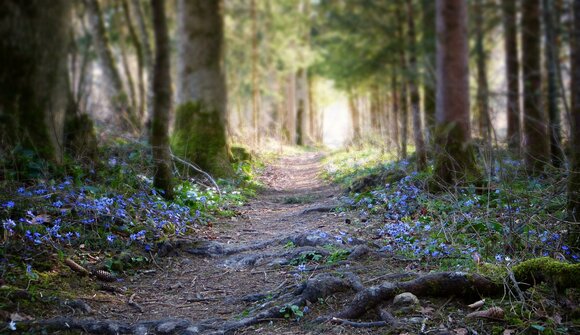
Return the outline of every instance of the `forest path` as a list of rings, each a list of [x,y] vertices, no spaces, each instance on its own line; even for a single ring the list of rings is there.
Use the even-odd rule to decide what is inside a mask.
[[[107,294],[107,299],[95,299],[101,301],[95,309],[101,317],[134,323],[141,320],[156,320],[170,318],[188,319],[194,322],[215,318],[223,320],[232,320],[247,314],[258,304],[247,299],[249,295],[272,292],[283,289],[290,289],[313,274],[296,274],[296,266],[285,264],[278,266],[277,261],[284,263],[284,255],[289,249],[279,242],[257,250],[252,250],[231,256],[223,255],[191,255],[184,248],[173,250],[171,256],[156,258],[156,270],[143,271],[129,278],[122,284],[129,290],[123,295]],[[313,152],[282,157],[266,167],[259,178],[266,188],[241,208],[241,215],[230,219],[224,219],[213,223],[210,234],[215,239],[210,243],[219,243],[223,246],[253,245],[303,233],[318,234],[321,229],[330,235],[338,233],[345,220],[334,213],[330,213],[330,209],[337,206],[340,188],[323,180],[321,176],[323,153]],[[300,323],[284,321],[257,325],[235,333],[292,334],[308,334],[312,332],[301,329]],[[257,260],[237,261],[245,256],[262,255]],[[127,296],[132,296],[132,300],[137,306],[127,303]],[[186,241],[190,247],[196,245],[196,241]]]

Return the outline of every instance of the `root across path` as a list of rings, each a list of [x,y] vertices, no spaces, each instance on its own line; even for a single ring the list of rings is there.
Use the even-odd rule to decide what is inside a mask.
[[[322,154],[309,153],[282,158],[267,168],[261,177],[266,188],[243,208],[240,216],[213,224],[215,240],[182,239],[167,242],[159,248],[153,269],[140,271],[122,281],[104,285],[98,295],[77,297],[88,307],[77,309],[71,302],[56,318],[18,322],[19,329],[41,329],[48,332],[67,331],[97,334],[384,334],[386,329],[393,332],[453,334],[446,326],[451,317],[439,312],[444,305],[456,304],[455,318],[465,318],[470,311],[466,305],[487,296],[496,296],[504,293],[504,287],[482,276],[460,272],[423,272],[413,270],[418,266],[384,253],[344,214],[332,210],[340,206],[341,189],[320,179]]]

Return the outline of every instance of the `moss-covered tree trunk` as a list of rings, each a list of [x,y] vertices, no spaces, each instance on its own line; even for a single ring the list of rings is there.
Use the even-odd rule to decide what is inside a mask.
[[[178,7],[178,86],[178,101],[179,105],[177,109],[172,144],[176,154],[194,162],[207,172],[218,177],[227,177],[233,174],[229,158],[229,149],[226,136],[226,93],[225,76],[223,66],[223,42],[224,38],[223,21],[223,1],[219,0],[212,1],[200,0],[178,0]]]
[[[67,0],[54,0],[49,3],[39,0],[2,0],[0,4],[0,149],[7,148],[19,144],[27,149],[36,151],[41,157],[57,162],[62,161],[63,130],[66,110],[68,105],[67,78],[67,55],[69,44],[71,2]]]
[[[571,111],[572,117],[572,132],[570,138],[571,142],[570,149],[571,150],[570,157],[571,161],[568,188],[568,205],[569,221],[573,222],[569,225],[570,237],[570,244],[576,248],[580,248],[580,0],[574,0],[573,5],[573,11],[574,15],[572,37],[571,41],[572,61],[572,78],[571,83],[572,105]]]
[[[450,186],[455,183],[468,182],[479,177],[473,149],[471,144],[468,55],[467,22],[467,3],[463,0],[437,0],[437,79],[437,102],[436,106],[437,128],[435,141],[437,145],[435,168],[434,174],[437,181]]]
[[[172,97],[170,69],[170,47],[168,31],[165,12],[165,0],[151,0],[151,6],[153,14],[153,22],[155,37],[155,62],[153,74],[153,114],[151,138],[152,151],[156,169],[154,177],[154,186],[162,190],[166,199],[173,199],[172,166],[172,162],[169,141],[169,125]]]
[[[412,111],[414,140],[416,149],[417,167],[418,172],[427,169],[427,163],[425,141],[424,143],[420,106],[420,97],[418,81],[419,81],[419,69],[416,58],[416,52],[414,10],[412,0],[407,0],[407,18],[408,30],[407,34],[408,39],[409,59],[409,65],[412,72],[409,82],[411,107]]]
[[[519,151],[520,145],[520,104],[519,66],[518,51],[517,28],[517,0],[502,0],[505,54],[506,62],[507,92],[507,137],[508,147],[513,151]]]
[[[524,129],[524,141],[526,168],[532,174],[542,173],[545,165],[549,160],[548,147],[548,141],[546,125],[546,117],[542,105],[541,68],[540,31],[541,27],[540,14],[540,0],[526,0],[522,2],[522,47],[523,53],[522,58],[524,94],[524,117],[523,121]]]

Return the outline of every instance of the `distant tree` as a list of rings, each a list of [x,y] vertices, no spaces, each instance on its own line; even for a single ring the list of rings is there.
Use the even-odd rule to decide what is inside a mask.
[[[516,22],[518,0],[502,0],[503,21],[504,33],[506,67],[507,87],[507,138],[509,149],[519,151],[520,145],[520,114],[519,69],[517,29],[517,20]]]
[[[449,185],[459,182],[468,182],[479,178],[474,152],[471,143],[470,125],[468,55],[467,20],[467,3],[463,0],[436,0],[437,11],[436,15],[437,25],[437,103],[436,107],[437,127],[435,142],[438,146],[436,154],[434,175],[437,181]]]
[[[121,0],[122,11],[124,16],[124,24],[128,31],[130,41],[134,48],[137,61],[137,93],[136,98],[134,101],[134,107],[140,124],[145,117],[145,78],[144,49],[142,45],[142,41],[138,35],[137,30],[134,24],[128,0]]]
[[[418,81],[419,81],[419,67],[417,63],[414,13],[413,2],[412,0],[407,0],[407,24],[408,28],[407,35],[409,54],[409,66],[412,72],[409,78],[410,97],[413,123],[414,140],[416,149],[417,165],[417,171],[424,171],[427,167],[426,151],[423,134],[420,105],[420,97]]]
[[[134,109],[130,104],[129,97],[124,87],[120,72],[116,66],[106,29],[104,24],[103,15],[98,0],[84,0],[91,30],[94,47],[100,62],[106,82],[107,92],[111,100],[112,105],[119,113],[121,125],[124,130],[133,131],[139,128],[139,121]]]
[[[223,1],[219,0],[212,1],[200,0],[178,0],[178,62],[177,66],[178,84],[178,91],[177,98],[179,105],[176,111],[175,125],[172,143],[175,153],[194,162],[206,171],[218,177],[226,177],[233,175],[233,170],[230,164],[230,155],[226,135],[226,102],[227,96],[223,63],[223,42],[224,38],[223,19]]]
[[[486,60],[488,56],[485,50],[484,43],[484,5],[483,0],[475,0],[473,7],[475,26],[475,48],[477,88],[476,100],[477,124],[479,135],[487,141],[491,140],[491,125],[489,111],[488,90],[489,92],[487,74],[487,62]]]
[[[61,162],[63,157],[63,129],[69,94],[68,89],[67,55],[69,48],[70,26],[71,19],[70,10],[73,2],[66,0],[53,0],[49,5],[43,0],[5,0],[0,3],[0,150],[18,145],[25,149],[34,151],[42,157],[57,163]]]
[[[547,77],[547,105],[549,120],[549,125],[548,130],[550,142],[550,152],[552,164],[556,167],[562,166],[564,159],[561,143],[561,128],[560,111],[558,107],[559,101],[558,72],[558,68],[557,64],[558,60],[559,49],[557,41],[555,17],[553,0],[542,0],[543,10],[544,31],[545,41],[544,46],[545,62],[545,66]]]
[[[422,43],[421,41],[423,56],[423,105],[425,117],[425,127],[428,141],[432,142],[433,133],[435,126],[436,94],[436,77],[435,73],[436,59],[436,33],[435,10],[435,1],[431,0],[422,0],[421,4],[422,16]]]
[[[580,248],[580,149],[580,0],[573,0],[573,25],[571,43],[571,52],[572,70],[571,75],[572,111],[571,126],[572,132],[570,136],[571,143],[570,148],[571,151],[570,156],[571,160],[568,187],[568,209],[569,219],[572,223],[569,225],[570,243],[574,248]]]
[[[540,53],[540,31],[541,27],[540,14],[540,0],[526,0],[522,2],[522,47],[523,53],[522,57],[524,94],[524,143],[526,167],[531,174],[535,174],[542,173],[545,165],[549,159],[548,148],[548,140],[546,128],[546,119],[542,105],[542,95]]]
[[[152,151],[156,169],[154,177],[154,186],[159,189],[163,190],[163,196],[167,199],[173,199],[172,166],[172,161],[169,140],[169,125],[172,97],[170,69],[170,43],[168,33],[165,11],[165,0],[151,0],[151,5],[153,16],[153,22],[155,37],[155,64],[153,74],[153,114],[151,138]]]
[[[407,72],[400,82],[400,113],[399,113],[401,128],[401,159],[407,159],[408,125],[408,89]],[[397,33],[397,38],[400,42],[398,52],[400,69],[405,69],[406,71],[408,65],[406,51],[407,45],[405,37],[405,26],[404,15],[400,8],[397,7],[397,22],[398,26]]]

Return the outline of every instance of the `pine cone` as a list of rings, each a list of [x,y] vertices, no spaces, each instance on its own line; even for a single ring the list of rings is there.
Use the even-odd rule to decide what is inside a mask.
[[[95,270],[93,273],[93,274],[97,279],[108,282],[112,282],[116,281],[116,277],[110,273],[106,271],[102,270]]]
[[[67,265],[74,271],[79,273],[83,275],[88,275],[89,273],[89,271],[82,266],[77,263],[71,259],[69,258],[68,258],[64,261],[66,265]]]

